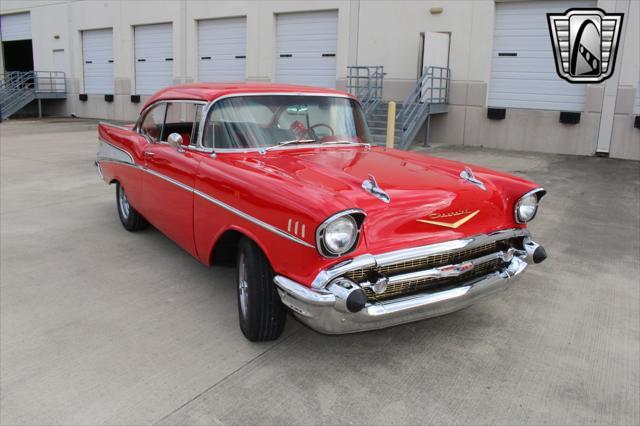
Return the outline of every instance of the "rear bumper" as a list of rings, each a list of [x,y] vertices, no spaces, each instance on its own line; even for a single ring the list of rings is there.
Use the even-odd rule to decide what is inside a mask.
[[[532,254],[523,250],[513,256],[505,266],[496,272],[463,283],[452,289],[431,293],[422,293],[383,301],[369,302],[359,311],[351,312],[345,308],[344,295],[334,286],[329,285],[324,290],[315,290],[279,275],[274,278],[283,303],[290,308],[301,321],[317,331],[327,334],[343,334],[383,328],[447,314],[464,308],[483,298],[491,295],[510,286],[533,260]]]

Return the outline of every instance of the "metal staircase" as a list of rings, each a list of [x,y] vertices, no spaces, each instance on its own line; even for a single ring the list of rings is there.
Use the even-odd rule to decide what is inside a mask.
[[[0,120],[6,119],[33,101],[38,100],[38,106],[39,116],[42,116],[42,110],[41,105],[43,99],[62,99],[66,98],[66,86],[65,73],[57,71],[35,71],[21,72],[15,71],[3,74],[0,80]]]
[[[423,124],[427,121],[427,125],[425,137],[425,145],[427,144],[429,137],[431,115],[441,113],[446,113],[448,109],[450,82],[450,69],[448,68],[431,66],[426,68],[422,76],[417,82],[410,94],[406,97],[402,103],[402,108],[398,110],[396,117],[397,128],[401,130],[400,138],[397,147],[405,150],[409,148]]]
[[[382,100],[384,72],[384,66],[348,66],[348,78],[346,87],[348,91],[359,99],[363,108],[364,112],[367,117],[373,112]]]
[[[374,144],[379,145],[386,145],[386,136],[388,117],[388,102],[380,102],[376,107],[367,117],[368,124]],[[400,140],[402,135],[402,129],[396,120],[395,132],[395,136],[394,138],[396,142]],[[396,104],[396,115],[402,111],[402,104]]]

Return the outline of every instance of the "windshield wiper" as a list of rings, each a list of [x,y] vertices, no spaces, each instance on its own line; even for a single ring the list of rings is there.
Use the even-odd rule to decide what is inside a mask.
[[[277,145],[270,146],[264,149],[265,152],[275,148],[281,147],[294,144],[301,144],[318,142],[314,139],[295,139],[291,140],[279,142]]]
[[[321,142],[322,145],[337,145],[348,144],[369,145],[368,143],[355,141],[347,140],[339,140],[335,141],[331,141]]]

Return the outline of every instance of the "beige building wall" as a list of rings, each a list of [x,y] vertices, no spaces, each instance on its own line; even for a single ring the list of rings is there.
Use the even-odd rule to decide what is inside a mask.
[[[638,60],[640,52],[640,2],[624,0],[599,0],[598,6],[609,11],[621,11],[625,13],[624,29],[626,42],[620,51],[616,71],[620,78],[615,107],[615,116],[601,117],[606,82],[588,87],[586,100],[580,123],[576,125],[559,123],[559,111],[507,108],[506,119],[497,121],[487,119],[487,97],[490,80],[495,8],[495,1],[491,0],[446,2],[430,1],[388,1],[362,2],[360,8],[360,24],[358,34],[358,64],[365,65],[383,64],[386,70],[384,95],[387,100],[402,101],[411,90],[417,78],[420,53],[419,36],[421,31],[447,32],[451,34],[450,63],[452,81],[448,114],[432,116],[430,138],[432,144],[453,144],[568,154],[595,155],[602,119],[613,120],[610,150],[611,157],[640,159],[640,130],[633,128],[632,108],[640,74]],[[431,7],[442,7],[442,12],[437,14],[430,13]]]
[[[65,49],[69,93],[68,102],[48,103],[48,113],[133,121],[146,99],[143,95],[140,104],[131,103],[130,94],[136,94],[133,29],[136,25],[171,22],[173,26],[173,76],[176,83],[198,81],[197,20],[244,16],[247,20],[247,80],[272,82],[275,77],[275,59],[276,15],[280,13],[328,10],[337,10],[339,16],[336,72],[338,88],[345,86],[348,65],[385,65],[384,99],[400,101],[409,93],[416,81],[420,56],[420,32],[450,32],[450,64],[452,81],[448,114],[433,115],[431,123],[431,143],[479,146],[557,153],[594,155],[599,136],[610,123],[610,157],[640,159],[640,130],[633,128],[633,104],[640,78],[640,2],[632,0],[598,0],[598,6],[608,11],[624,11],[624,44],[619,50],[615,76],[607,82],[588,86],[586,100],[579,125],[559,124],[559,111],[508,108],[505,120],[487,120],[487,97],[490,79],[496,1],[492,0],[424,1],[395,0],[377,1],[352,0],[266,1],[239,0],[235,1],[43,1],[37,3],[19,0],[0,1],[0,14],[31,11],[35,68],[44,70],[53,68],[53,49]],[[108,104],[101,95],[90,95],[87,102],[80,102],[77,95],[84,92],[81,30],[114,28],[114,102]],[[441,13],[432,13],[431,8],[442,8]]]
[[[203,1],[73,1],[41,1],[35,7],[33,2],[8,0],[0,3],[0,14],[28,11],[31,13],[34,57],[34,67],[39,70],[47,70],[53,66],[53,49],[65,49],[68,66],[66,70],[69,95],[65,103],[46,103],[46,113],[121,120],[134,120],[149,96],[141,96],[141,103],[131,103],[130,94],[136,94],[134,51],[134,26],[161,23],[172,23],[173,35],[173,75],[175,84],[197,80],[198,67],[197,44],[197,20],[244,16],[247,20],[247,80],[260,81],[273,81],[275,77],[275,59],[276,15],[282,13],[331,10],[338,10],[338,39],[336,57],[336,75],[344,74],[349,60],[350,41],[352,36],[350,18],[352,9],[357,8],[359,2],[326,0],[306,1],[273,1],[263,2],[247,0],[213,2]],[[88,101],[80,101],[78,95],[84,91],[81,31],[103,28],[113,28],[113,43],[115,92],[113,102],[106,102],[103,95],[88,95]]]

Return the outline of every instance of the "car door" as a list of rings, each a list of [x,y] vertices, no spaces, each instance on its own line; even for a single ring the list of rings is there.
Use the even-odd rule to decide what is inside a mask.
[[[157,127],[157,121],[163,123],[152,142],[146,146],[144,152],[145,170],[143,182],[144,215],[154,226],[194,256],[197,256],[193,234],[193,191],[195,176],[198,169],[199,161],[197,153],[188,149],[188,143],[192,140],[196,122],[199,118],[202,105],[192,102],[173,101],[164,103],[149,121],[148,128],[152,130]],[[177,149],[166,142],[170,133],[177,133],[181,135],[186,145]],[[145,132],[145,120],[140,129]]]

